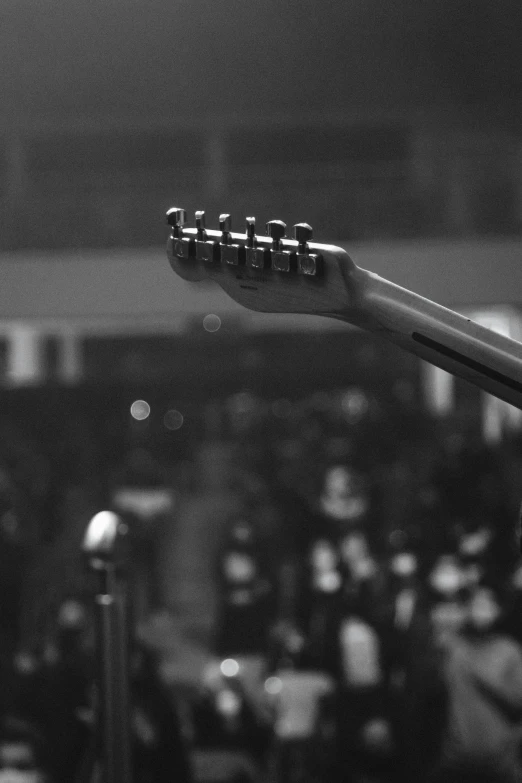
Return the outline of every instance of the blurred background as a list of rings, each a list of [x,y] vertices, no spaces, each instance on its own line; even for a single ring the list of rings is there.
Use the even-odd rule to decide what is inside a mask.
[[[446,717],[435,730],[421,722],[434,708],[408,696],[425,693],[432,663],[451,698],[437,655],[448,661],[483,611],[510,661],[509,671],[519,671],[522,582],[514,533],[522,491],[522,412],[356,329],[320,318],[248,313],[208,282],[192,286],[171,273],[165,254],[165,211],[172,206],[206,210],[208,227],[217,227],[219,212],[231,212],[235,230],[243,230],[245,215],[312,224],[317,240],[346,247],[356,263],[517,340],[522,338],[522,54],[522,6],[513,0],[451,3],[447,0],[350,3],[309,0],[150,0],[146,3],[4,0],[0,12],[0,616],[2,628],[0,774],[14,767],[55,780],[85,779],[93,640],[92,587],[80,554],[83,534],[93,513],[109,507],[124,516],[130,531],[129,567],[137,661],[134,682],[139,779],[345,781],[421,780],[446,760],[443,747],[426,749],[426,738],[449,734]],[[507,685],[522,706],[521,673]],[[519,713],[503,729],[511,738]],[[484,678],[505,676],[485,666]]]

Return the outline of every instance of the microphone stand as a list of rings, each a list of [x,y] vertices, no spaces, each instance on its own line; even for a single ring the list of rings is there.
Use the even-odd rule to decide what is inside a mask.
[[[88,565],[96,573],[98,585],[95,600],[96,619],[97,689],[94,766],[101,770],[102,783],[132,783],[132,750],[130,716],[131,710],[129,660],[130,637],[127,619],[128,611],[128,586],[118,567],[117,556],[117,545],[128,529],[115,513],[108,511],[102,511],[93,517],[87,528],[83,544],[83,550],[88,559]]]

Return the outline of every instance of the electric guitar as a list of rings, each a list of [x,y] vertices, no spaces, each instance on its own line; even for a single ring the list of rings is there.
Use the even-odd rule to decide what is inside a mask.
[[[312,229],[307,223],[294,225],[294,240],[286,238],[286,225],[277,219],[266,223],[266,235],[257,235],[255,217],[246,218],[246,233],[232,233],[230,214],[220,214],[219,231],[205,228],[205,212],[196,212],[195,228],[186,228],[186,211],[173,207],[167,213],[167,221],[171,228],[167,249],[170,265],[179,276],[188,281],[212,279],[239,304],[258,312],[312,314],[341,320],[377,335],[454,375],[461,377],[502,400],[522,409],[522,344],[488,329],[463,316],[357,266],[343,249],[336,246],[312,242]]]

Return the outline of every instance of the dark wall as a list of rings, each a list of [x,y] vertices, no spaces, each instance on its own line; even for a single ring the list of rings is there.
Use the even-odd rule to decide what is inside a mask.
[[[482,0],[455,3],[450,0],[413,0],[349,2],[341,0],[157,0],[122,2],[118,0],[57,0],[51,4],[29,0],[4,0],[0,13],[0,89],[6,119],[16,114],[150,112],[167,116],[182,113],[243,110],[262,112],[301,109],[342,109],[360,106],[389,106],[412,102],[433,103],[450,97],[459,100],[501,99],[512,108],[521,93],[519,31],[522,25],[522,6],[514,0],[492,3]]]

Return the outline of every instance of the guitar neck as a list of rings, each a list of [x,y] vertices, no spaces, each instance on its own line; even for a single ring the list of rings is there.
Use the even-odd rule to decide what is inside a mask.
[[[186,212],[174,207],[167,214],[172,230],[168,245],[169,260],[173,270],[186,280],[212,279],[237,302],[254,311],[278,313],[307,313],[339,319],[372,332],[430,363],[466,380],[522,410],[522,344],[490,330],[453,311],[409,291],[357,266],[344,250],[336,246],[312,243],[312,227],[304,223],[294,225],[294,240],[285,239],[285,223],[277,220],[267,222],[267,237],[255,233],[255,218],[248,218],[246,235],[232,233],[230,214],[220,215],[220,232],[205,229],[204,212],[196,212],[196,229],[185,228]]]
[[[522,344],[490,330],[455,312],[390,282],[370,272],[354,266],[346,275],[346,283],[357,303],[355,312],[339,313],[336,317],[368,330],[454,375],[458,376],[522,410]]]

